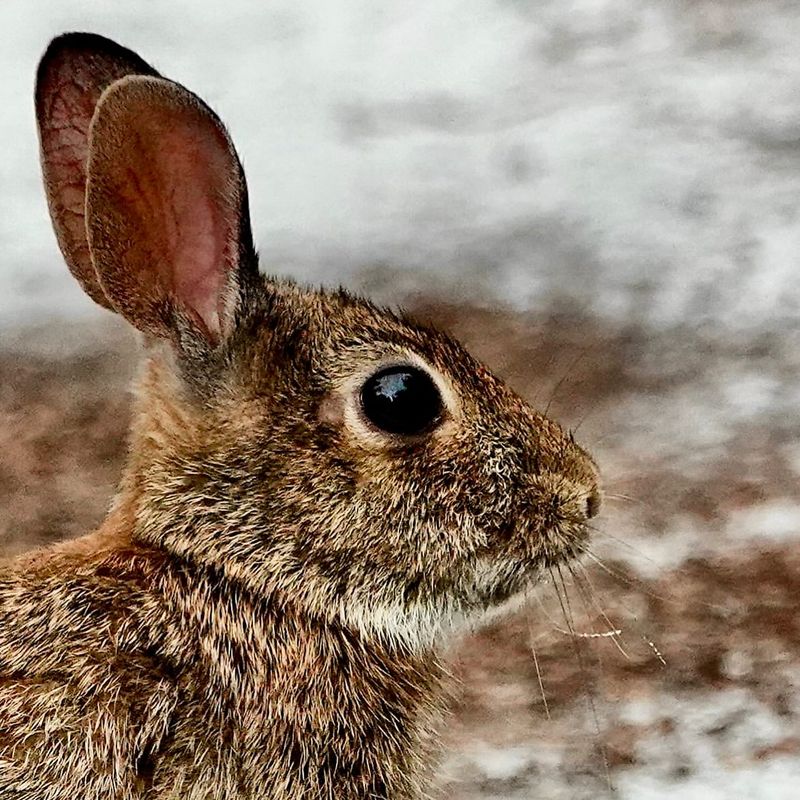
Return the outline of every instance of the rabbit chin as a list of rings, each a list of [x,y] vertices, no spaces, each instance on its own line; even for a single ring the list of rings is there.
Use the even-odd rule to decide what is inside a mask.
[[[454,576],[451,590],[439,597],[420,598],[409,601],[362,600],[351,597],[341,603],[339,613],[346,623],[368,638],[375,638],[414,650],[433,648],[444,645],[453,637],[475,629],[522,606],[535,588],[541,570],[540,566],[523,567],[519,562],[503,561],[488,556],[478,558],[463,574]]]

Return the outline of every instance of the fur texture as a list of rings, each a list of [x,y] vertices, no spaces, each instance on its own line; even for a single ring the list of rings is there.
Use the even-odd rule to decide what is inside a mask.
[[[168,263],[125,261],[134,276],[120,274],[118,253],[147,253],[166,236],[112,223],[121,208],[138,208],[140,195],[120,177],[129,174],[158,194],[161,177],[151,172],[134,141],[113,141],[114,159],[101,135],[86,144],[90,184],[106,186],[103,205],[87,205],[89,245],[65,253],[81,282],[146,334],[128,462],[112,511],[101,529],[88,537],[24,557],[0,571],[0,798],[271,800],[407,800],[422,797],[445,673],[436,651],[449,630],[500,605],[534,583],[542,569],[580,554],[600,498],[593,460],[556,424],[529,407],[450,337],[343,292],[314,291],[259,275],[250,237],[244,179],[222,123],[186,90],[160,78],[122,79],[102,91],[91,129],[106,130],[129,100],[152,105],[154,118],[191,103],[193,114],[187,142],[217,142],[239,199],[220,225],[200,232],[167,203],[163,230],[192,230],[187,252],[179,235],[171,238]],[[424,435],[402,438],[375,430],[359,406],[359,385],[378,368],[397,362],[427,370],[439,389],[445,407],[441,423]],[[123,51],[105,40],[83,34],[56,39],[44,59],[88,71]],[[214,261],[220,273],[185,290],[185,255],[209,239],[209,252],[234,251],[215,234],[239,230],[238,257]],[[193,197],[220,197],[202,178],[180,190]],[[199,304],[219,315],[216,331],[196,311]],[[91,250],[93,225],[103,232],[103,251]],[[46,183],[49,195],[65,191],[57,180]],[[40,104],[40,128],[47,137],[48,119]]]

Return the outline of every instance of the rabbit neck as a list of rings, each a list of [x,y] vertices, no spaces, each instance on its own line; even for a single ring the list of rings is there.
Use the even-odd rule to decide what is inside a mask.
[[[432,743],[428,732],[441,714],[443,668],[433,652],[419,654],[363,639],[359,634],[328,620],[314,619],[283,597],[256,598],[214,571],[181,564],[173,574],[178,615],[195,637],[197,657],[190,669],[202,698],[203,714],[209,714],[219,729],[233,729],[244,774],[269,780],[288,752],[291,756],[283,768],[294,772],[298,784],[309,788],[318,783],[319,797],[328,795],[347,800],[366,797],[416,798],[414,787],[431,761]],[[351,772],[352,788],[341,776]]]

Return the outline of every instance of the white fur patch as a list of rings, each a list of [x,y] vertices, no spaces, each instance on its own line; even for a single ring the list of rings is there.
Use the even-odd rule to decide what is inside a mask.
[[[460,587],[460,591],[466,591],[468,602],[462,605],[449,596],[432,603],[370,602],[350,599],[342,601],[338,613],[348,626],[353,627],[368,638],[378,638],[416,650],[420,650],[444,644],[455,635],[471,630],[517,608],[524,603],[527,595],[525,587],[497,605],[488,608],[479,600],[507,579],[511,566],[495,558],[482,557],[477,561],[472,576]],[[469,596],[474,592],[474,606],[469,606]]]

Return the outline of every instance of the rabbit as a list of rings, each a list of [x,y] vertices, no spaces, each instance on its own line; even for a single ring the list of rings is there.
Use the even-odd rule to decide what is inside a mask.
[[[45,189],[55,232],[68,267],[88,295],[139,330],[145,357],[137,383],[127,462],[108,516],[96,532],[6,561],[0,569],[0,799],[29,800],[329,800],[422,798],[431,780],[447,673],[443,649],[449,637],[524,593],[544,571],[584,553],[601,500],[598,468],[569,432],[533,409],[447,334],[341,290],[312,289],[260,273],[250,227],[247,188],[240,162],[225,126],[203,101],[122,46],[95,34],[69,33],[52,40],[39,65],[35,100]]]

